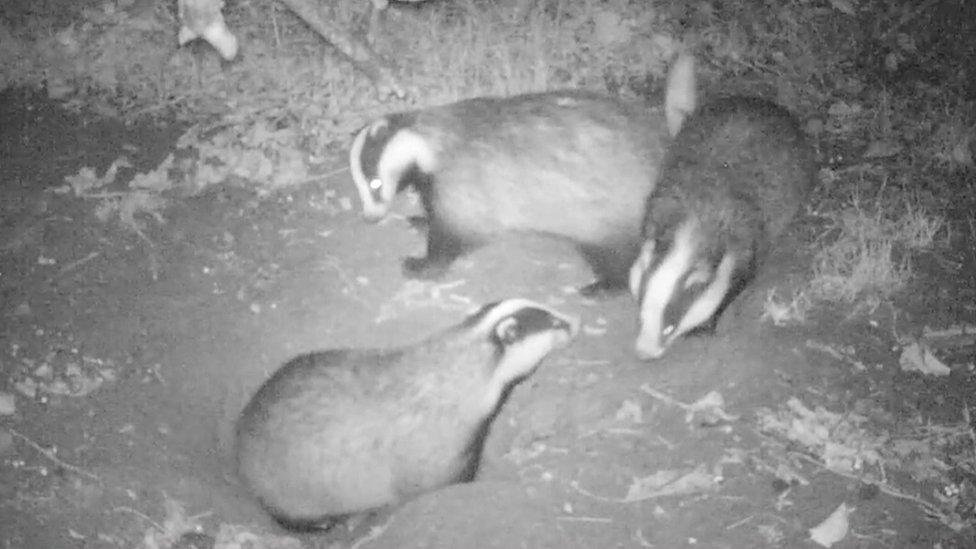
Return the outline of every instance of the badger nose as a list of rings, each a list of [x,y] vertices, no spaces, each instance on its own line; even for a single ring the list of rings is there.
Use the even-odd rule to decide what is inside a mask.
[[[361,215],[362,219],[370,223],[376,223],[385,217],[388,209],[380,205],[366,204],[363,208]]]
[[[635,345],[635,353],[640,360],[651,360],[656,359],[663,355],[664,349],[656,345],[646,343],[638,340]]]

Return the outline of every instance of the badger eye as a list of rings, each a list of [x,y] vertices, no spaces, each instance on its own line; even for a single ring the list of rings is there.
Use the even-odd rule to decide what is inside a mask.
[[[517,319],[509,317],[503,320],[496,326],[496,338],[503,344],[508,345],[518,340],[520,335],[520,327]]]
[[[667,326],[662,330],[662,334],[666,337],[669,336],[673,333],[675,329],[675,324],[671,324]]]
[[[379,178],[375,178],[370,181],[369,186],[372,191],[375,191],[380,189],[383,185],[383,181]]]

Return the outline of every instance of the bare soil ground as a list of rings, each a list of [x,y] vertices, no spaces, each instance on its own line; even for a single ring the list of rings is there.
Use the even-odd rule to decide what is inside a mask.
[[[812,547],[807,531],[844,502],[856,508],[849,536],[836,547],[975,547],[971,530],[954,532],[926,518],[917,505],[807,463],[804,483],[783,483],[753,418],[761,407],[776,408],[790,397],[809,395],[842,411],[867,398],[894,415],[957,419],[974,386],[971,372],[959,368],[948,379],[928,380],[898,371],[892,333],[973,321],[973,250],[943,251],[956,264],[950,269],[933,260],[906,303],[852,319],[844,310],[824,311],[801,327],[777,328],[759,321],[766,289],[804,272],[809,259],[798,256],[803,229],[775,256],[765,277],[725,316],[715,337],[686,339],[662,360],[645,364],[632,356],[635,309],[628,295],[587,302],[571,290],[591,277],[582,261],[566,246],[537,240],[493,246],[459,262],[444,280],[421,284],[401,278],[399,259],[422,250],[423,239],[401,218],[373,227],[360,221],[352,182],[345,171],[296,190],[261,197],[239,188],[216,188],[169,208],[164,225],[150,224],[144,239],[93,217],[91,204],[50,192],[85,164],[102,170],[124,150],[139,171],[155,166],[174,144],[175,128],[125,127],[111,121],[69,114],[29,94],[8,90],[0,100],[0,187],[2,194],[0,373],[9,393],[22,374],[47,362],[52,380],[94,370],[103,384],[84,396],[59,396],[42,391],[32,400],[17,392],[16,411],[0,427],[0,537],[5,548],[147,547],[152,533],[170,527],[178,501],[187,517],[199,515],[205,536],[184,536],[181,547],[208,546],[222,526],[239,525],[252,533],[285,535],[240,488],[230,468],[230,425],[249,394],[284,360],[301,351],[338,346],[382,346],[412,342],[459,320],[472,306],[501,297],[528,296],[582,316],[585,331],[571,347],[550,357],[534,376],[517,388],[493,426],[478,481],[432,493],[355,528],[295,536],[309,547],[346,546],[360,539],[362,548],[477,547]],[[679,403],[692,403],[712,391],[721,393],[727,417],[691,416]],[[673,495],[630,489],[672,472],[687,483]],[[861,370],[817,350],[817,344],[851,346]],[[261,537],[251,547],[284,546]]]

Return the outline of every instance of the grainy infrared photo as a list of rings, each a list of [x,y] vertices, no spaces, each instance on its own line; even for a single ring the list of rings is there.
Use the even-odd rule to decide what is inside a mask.
[[[0,3],[0,549],[223,549],[976,548],[976,139],[976,3],[965,0],[580,0],[8,0]]]

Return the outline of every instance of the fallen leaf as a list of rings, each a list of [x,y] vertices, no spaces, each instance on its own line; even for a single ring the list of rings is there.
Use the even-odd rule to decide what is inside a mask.
[[[700,466],[693,470],[682,475],[677,470],[663,470],[645,477],[635,478],[622,501],[626,503],[640,501],[657,497],[698,493],[710,490],[715,486],[714,476],[707,472],[704,466]]]
[[[902,352],[899,361],[902,371],[917,371],[928,375],[945,376],[951,374],[951,369],[934,355],[928,345],[924,342],[916,341],[905,347]]]
[[[830,3],[833,8],[847,15],[852,16],[856,14],[856,9],[853,2],[849,0],[830,0]]]
[[[823,547],[829,548],[835,543],[844,539],[848,533],[849,527],[849,516],[852,512],[853,508],[846,505],[846,503],[842,503],[822,522],[809,530],[810,539]]]
[[[862,156],[865,158],[882,158],[895,156],[902,151],[902,146],[898,143],[891,141],[877,140],[870,143]]]

